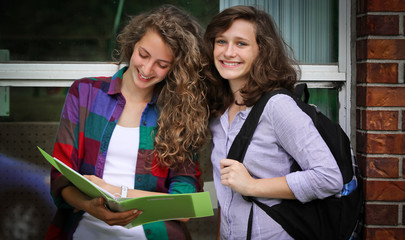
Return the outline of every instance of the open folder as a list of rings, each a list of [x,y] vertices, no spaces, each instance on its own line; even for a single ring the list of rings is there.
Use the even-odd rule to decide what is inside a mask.
[[[106,201],[106,205],[113,211],[124,211],[132,209],[137,209],[142,211],[143,213],[126,227],[129,228],[148,223],[157,221],[187,218],[192,218],[205,217],[214,215],[209,192],[204,192],[185,194],[168,194],[134,198],[118,198],[98,186],[59,160],[53,157],[39,147],[38,148],[48,162],[60,172],[73,184],[85,194],[93,198],[103,197]]]

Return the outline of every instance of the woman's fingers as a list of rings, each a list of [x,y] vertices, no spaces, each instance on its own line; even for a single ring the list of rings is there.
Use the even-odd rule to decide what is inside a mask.
[[[105,222],[110,225],[120,225],[124,226],[136,219],[143,212],[138,210],[134,209],[123,212],[113,212],[108,209],[104,204],[105,202],[103,198],[95,198],[97,199],[92,199],[90,204],[91,206],[88,212],[88,213],[97,218]]]
[[[221,167],[220,173],[221,175],[221,183],[225,186],[229,187],[235,191],[240,193],[244,195],[250,186],[252,178],[245,166],[241,163],[235,160],[229,159],[223,159],[220,161]]]
[[[109,211],[107,218],[109,219],[105,221],[105,222],[110,225],[119,225],[124,226],[130,223],[138,217],[143,212],[136,210],[128,210],[130,211],[122,212],[113,212]]]
[[[235,164],[239,163],[238,161],[230,159],[222,159],[220,162],[220,169],[223,170],[228,167]]]

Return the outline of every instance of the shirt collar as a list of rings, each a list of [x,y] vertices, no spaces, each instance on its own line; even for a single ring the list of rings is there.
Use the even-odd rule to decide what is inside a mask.
[[[120,93],[121,93],[121,84],[124,72],[129,68],[126,66],[122,68],[119,71],[113,75],[111,79],[109,88],[108,93],[110,95],[114,95]]]

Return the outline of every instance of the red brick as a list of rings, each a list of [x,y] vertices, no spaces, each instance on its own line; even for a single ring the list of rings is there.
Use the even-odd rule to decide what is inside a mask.
[[[357,19],[356,25],[357,29],[357,35],[358,37],[370,35],[399,35],[399,15],[369,15],[367,16],[363,16]]]
[[[398,111],[372,111],[368,110],[370,111],[362,111],[362,129],[369,130],[398,130],[398,127],[399,115]]]
[[[405,48],[403,47],[405,43],[405,39],[365,39],[357,41],[356,54],[357,60],[376,59],[384,59],[401,60],[405,59]]]
[[[405,59],[405,39],[389,39],[383,40],[385,39],[378,40],[374,39],[369,41],[370,57],[372,58],[393,59],[397,60],[401,60]],[[377,50],[382,49],[379,51],[375,51],[375,47]]]
[[[364,238],[362,239],[369,240],[401,240],[405,239],[405,228],[385,228],[377,227],[379,228],[369,227],[365,227],[365,231]]]
[[[358,106],[384,106],[388,107],[391,106],[396,106],[401,107],[405,106],[405,87],[363,87],[359,86],[357,89],[357,98],[356,98]]]
[[[360,156],[360,154],[357,158],[360,170],[361,175],[364,176],[368,178],[398,178],[399,176],[399,159],[397,158],[375,158]]]
[[[398,214],[399,212],[398,205],[394,205],[372,204],[366,204],[365,207],[365,224],[372,225],[390,225],[394,226],[398,225]]]
[[[359,13],[370,12],[398,12],[405,11],[405,1],[401,0],[359,0],[357,3],[357,8]]]
[[[397,83],[398,81],[398,64],[396,63],[361,63],[357,64],[357,82],[376,83]]]
[[[358,133],[356,138],[357,144],[357,150],[362,153],[373,154],[405,154],[405,134],[380,134],[362,133]]]
[[[375,181],[367,180],[369,181],[365,181],[365,197],[367,201],[394,201],[401,202],[405,201],[405,181]]]

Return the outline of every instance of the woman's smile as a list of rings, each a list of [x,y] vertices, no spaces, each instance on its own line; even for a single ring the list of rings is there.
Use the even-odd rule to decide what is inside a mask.
[[[220,60],[222,61],[220,61],[223,66],[228,67],[236,67],[240,65],[241,64],[240,62],[230,61]]]
[[[153,78],[153,76],[149,77],[144,76],[139,70],[140,69],[136,69],[138,70],[138,76],[139,80],[143,81],[147,81]]]

